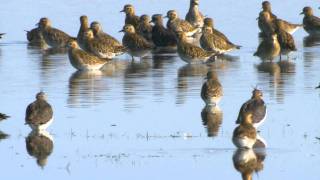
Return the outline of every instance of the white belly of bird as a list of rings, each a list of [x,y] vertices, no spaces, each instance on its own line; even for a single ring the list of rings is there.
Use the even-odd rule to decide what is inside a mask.
[[[43,131],[47,129],[52,123],[54,118],[53,117],[46,123],[38,126],[32,125],[34,124],[29,124],[29,126],[30,126],[32,130],[37,131]]]
[[[236,137],[237,138],[233,138],[233,142],[235,145],[236,146],[239,148],[244,148],[251,149],[255,143],[256,141],[255,139],[251,139],[247,137],[240,138]]]

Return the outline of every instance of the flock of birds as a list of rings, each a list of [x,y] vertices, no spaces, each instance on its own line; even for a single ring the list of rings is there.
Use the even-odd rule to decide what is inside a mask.
[[[73,37],[58,29],[52,27],[51,22],[48,18],[41,18],[38,23],[37,27],[27,32],[27,38],[30,44],[37,46],[48,46],[54,48],[68,48],[68,55],[71,65],[78,70],[99,70],[107,63],[111,61],[115,57],[127,53],[134,59],[135,57],[142,58],[152,52],[166,52],[177,53],[182,60],[188,63],[205,63],[215,59],[215,56],[241,48],[242,47],[233,43],[221,32],[216,29],[212,18],[206,17],[199,11],[199,0],[190,0],[190,8],[184,20],[179,17],[177,11],[173,10],[168,11],[166,17],[168,20],[165,27],[163,20],[164,17],[160,14],[155,14],[150,17],[148,15],[136,16],[133,5],[124,5],[122,12],[126,13],[125,24],[121,30],[124,34],[121,43],[115,38],[103,31],[102,26],[99,22],[95,21],[90,24],[87,16],[80,16],[80,28],[77,37]],[[279,18],[271,12],[271,3],[265,0],[262,4],[262,10],[257,18],[259,27],[261,31],[259,35],[261,41],[254,55],[259,57],[263,60],[272,60],[277,57],[283,55],[287,55],[296,48],[292,34],[298,29],[303,27],[307,33],[313,36],[320,35],[320,18],[313,15],[313,11],[311,7],[305,7],[301,14],[304,14],[303,24],[293,24]],[[241,149],[249,149],[257,147],[266,146],[262,139],[260,139],[256,129],[266,120],[267,109],[263,99],[263,92],[256,88],[252,92],[252,96],[248,101],[244,103],[240,109],[236,124],[240,124],[234,129],[232,140],[235,146]],[[36,100],[27,107],[25,121],[35,132],[40,132],[46,129],[53,121],[53,109],[47,101],[45,93],[39,92],[36,96]],[[207,75],[207,80],[203,85],[201,91],[201,97],[207,105],[216,106],[219,102],[223,95],[223,90],[221,85],[215,72],[209,71]],[[0,113],[0,120],[10,117]]]

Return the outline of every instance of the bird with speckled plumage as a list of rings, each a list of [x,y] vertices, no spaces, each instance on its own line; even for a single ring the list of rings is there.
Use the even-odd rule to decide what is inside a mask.
[[[156,47],[168,47],[175,48],[177,44],[177,42],[175,34],[164,27],[163,22],[163,18],[161,14],[156,14],[152,16],[152,20],[151,20],[154,25],[152,29],[152,40]]]
[[[124,12],[126,14],[125,23],[126,24],[130,24],[134,26],[135,28],[136,30],[137,28],[139,23],[140,17],[135,15],[135,10],[133,6],[134,5],[128,4],[126,4],[120,12]]]
[[[144,14],[145,15],[141,15],[140,18],[139,23],[137,29],[137,33],[141,35],[147,40],[150,42],[152,42],[152,28],[153,28],[151,24],[150,25],[151,20],[149,16]]]
[[[257,133],[256,129],[253,125],[253,113],[248,111],[242,114],[241,115],[242,121],[241,121],[239,126],[237,126],[233,132],[233,134],[232,141],[237,148],[242,149],[251,149],[254,145],[256,143]]]
[[[189,22],[179,18],[177,11],[173,10],[169,10],[166,17],[170,19],[167,22],[167,28],[173,32],[175,32],[176,33],[181,31],[185,33],[186,36],[192,36],[196,34],[201,32],[201,30],[199,27],[195,27],[190,24]]]
[[[77,39],[70,36],[64,32],[51,26],[51,21],[47,18],[41,18],[38,24],[41,31],[43,37],[46,43],[47,44],[52,47],[55,48],[65,48],[67,44],[70,39]]]
[[[252,91],[252,95],[251,98],[242,105],[240,109],[236,123],[239,124],[240,124],[244,121],[244,117],[248,112],[252,113],[252,122],[254,127],[256,128],[260,126],[265,120],[267,115],[267,107],[263,99],[263,94],[261,90],[255,89]]]
[[[201,89],[201,97],[206,104],[209,105],[217,105],[220,101],[223,95],[223,89],[221,83],[220,83],[216,73],[212,71],[209,71],[207,74],[206,81],[203,85]]]
[[[95,55],[100,58],[109,59],[111,59],[117,56],[124,54],[126,50],[126,48],[122,46],[112,46],[108,43],[104,41],[94,38],[94,35],[92,30],[88,30],[85,34],[84,43],[84,50],[90,53]]]
[[[36,94],[36,100],[30,104],[28,106],[26,110],[25,123],[26,124],[30,126],[33,130],[37,131],[41,131],[47,129],[51,124],[53,120],[53,111],[51,106],[47,101],[47,96],[44,92],[40,92]]]
[[[123,27],[123,29],[119,32],[124,32],[124,35],[122,41],[123,45],[127,48],[129,54],[131,55],[132,59],[133,61],[134,59],[134,57],[139,57],[141,58],[148,54],[154,47],[154,45],[149,42],[142,36],[137,33],[133,25],[128,24]]]
[[[107,61],[87,52],[80,49],[78,44],[77,41],[71,40],[70,40],[67,47],[68,47],[68,54],[69,60],[72,66],[78,70],[84,71],[89,70],[99,70],[109,61]]]
[[[187,42],[187,37],[184,32],[178,32],[177,35],[178,42],[177,49],[178,54],[181,59],[186,62],[189,63],[193,64],[194,63],[204,63],[208,61],[212,56],[216,55],[214,51],[207,51],[191,43]]]
[[[83,50],[84,47],[84,37],[85,31],[86,33],[89,29],[89,26],[88,17],[84,15],[83,14],[80,18],[80,28],[77,35],[77,41],[79,45]]]
[[[91,29],[94,35],[94,37],[101,41],[103,41],[107,44],[109,44],[109,45],[114,47],[118,46],[122,46],[120,42],[115,38],[103,31],[102,27],[100,23],[96,21],[93,21],[90,25],[90,29]]]
[[[320,35],[320,18],[316,16],[314,16],[312,8],[307,6],[308,7],[304,7],[301,13],[299,14],[304,15],[303,22],[303,26],[305,31],[311,35]]]
[[[203,27],[204,22],[203,22],[205,17],[203,15],[199,10],[199,0],[190,0],[190,5],[188,13],[187,13],[185,18],[189,23],[195,27]]]

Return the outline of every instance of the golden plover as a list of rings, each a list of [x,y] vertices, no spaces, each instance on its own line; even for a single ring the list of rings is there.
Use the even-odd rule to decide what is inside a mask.
[[[139,23],[139,18],[140,20],[139,16],[136,16],[135,14],[135,10],[133,6],[134,5],[128,4],[126,4],[120,12],[124,12],[126,14],[125,23],[126,24],[130,24],[134,26],[136,28],[137,28]]]
[[[220,101],[223,95],[223,89],[215,72],[211,71],[209,71],[206,78],[207,80],[203,85],[201,91],[201,97],[206,104],[211,105],[217,105]]]
[[[187,38],[184,32],[178,32],[177,35],[178,42],[177,49],[178,54],[180,58],[184,61],[188,63],[204,63],[208,61],[211,57],[215,55],[215,52],[211,51],[207,51],[193,44],[187,42]]]
[[[190,5],[188,13],[187,13],[185,18],[189,23],[195,27],[202,27],[204,22],[203,23],[204,19],[204,18],[203,14],[199,11],[199,0],[190,0]]]
[[[244,115],[248,113],[246,112],[250,112],[252,115],[252,122],[254,127],[256,128],[260,126],[265,120],[267,115],[267,108],[265,103],[263,100],[263,94],[261,90],[255,89],[252,92],[252,96],[250,100],[246,101],[241,107],[236,123],[240,125],[243,120],[244,122]]]
[[[173,10],[171,10],[167,12],[167,16],[165,17],[169,18],[168,22],[167,23],[167,28],[172,31],[176,33],[181,31],[185,33],[186,36],[192,36],[196,34],[197,33],[201,32],[201,28],[192,26],[188,21],[183,20],[178,17],[178,15],[177,11]]]
[[[27,106],[26,112],[25,123],[29,125],[32,129],[36,131],[40,131],[44,130],[48,127],[49,127],[53,120],[53,111],[51,106],[47,101],[47,97],[45,93],[44,92],[40,92],[36,94],[36,100]]]
[[[93,55],[94,54],[90,54],[80,49],[78,44],[77,41],[71,40],[68,44],[68,54],[71,65],[75,68],[79,70],[98,70],[102,68],[108,61],[105,60]]]
[[[123,29],[119,32],[123,32],[125,33],[122,40],[123,45],[127,48],[128,53],[132,56],[132,60],[134,60],[134,57],[143,57],[148,53],[154,48],[154,45],[149,42],[142,36],[137,33],[136,33],[135,29],[133,25],[128,24],[123,27]]]
[[[100,40],[96,38],[94,38],[94,34],[93,34],[92,30],[88,30],[85,34],[84,43],[85,47],[84,50],[97,56],[100,58],[109,59],[111,59],[117,56],[121,55],[125,53],[125,48],[122,46],[111,46],[108,42]]]
[[[305,31],[311,35],[320,35],[320,18],[318,17],[313,15],[313,11],[311,7],[304,7],[302,12],[299,14],[304,14],[303,23],[303,24]]]
[[[51,21],[47,18],[41,18],[38,24],[41,31],[43,37],[46,43],[50,46],[54,48],[65,48],[67,44],[70,39],[75,39],[64,32],[58,29],[51,27]]]

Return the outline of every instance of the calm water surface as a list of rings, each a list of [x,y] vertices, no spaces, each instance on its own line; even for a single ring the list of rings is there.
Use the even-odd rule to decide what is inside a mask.
[[[241,179],[241,175],[234,167],[232,159],[235,149],[231,141],[232,132],[235,126],[235,120],[241,104],[249,98],[253,87],[257,86],[264,91],[264,98],[268,106],[268,117],[259,134],[268,142],[265,159],[261,163],[260,171],[253,174],[253,179],[319,179],[320,159],[320,125],[319,120],[320,92],[314,89],[320,80],[320,42],[309,38],[303,30],[297,31],[294,35],[298,50],[290,56],[289,61],[264,63],[252,56],[258,44],[256,18],[260,9],[260,1],[217,1],[201,0],[201,9],[205,14],[215,19],[216,27],[225,33],[233,41],[243,46],[241,50],[219,59],[215,63],[208,65],[187,65],[174,54],[154,54],[141,61],[131,62],[129,56],[125,55],[107,65],[101,73],[79,73],[72,68],[65,53],[40,50],[27,46],[24,29],[31,29],[41,16],[47,16],[52,20],[53,26],[61,29],[75,36],[79,27],[79,16],[85,14],[89,16],[90,21],[99,20],[106,31],[120,39],[123,34],[117,33],[122,27],[124,15],[119,13],[125,3],[133,3],[136,7],[137,14],[165,13],[170,9],[177,9],[183,17],[188,7],[188,1],[153,0],[129,1],[104,0],[88,1],[84,0],[54,1],[13,0],[2,2],[0,9],[0,32],[8,32],[0,44],[0,111],[13,117],[1,123],[0,130],[10,136],[0,141],[1,177],[7,179],[90,179],[231,179]],[[48,131],[53,138],[41,137],[30,134],[30,128],[24,125],[24,115],[26,106],[34,100],[35,93],[42,90],[48,93],[50,102],[54,108],[55,120]],[[210,68],[216,70],[224,89],[224,96],[217,111],[213,112],[207,111],[199,95],[203,79]],[[319,2],[308,0],[287,0],[283,1],[272,1],[274,14],[291,22],[301,23],[302,17],[298,15],[304,6],[309,5],[313,7],[316,14],[320,15]],[[40,154],[34,149],[27,148],[26,142],[47,144],[45,152]]]

